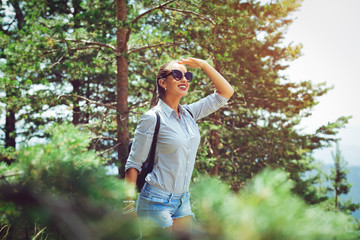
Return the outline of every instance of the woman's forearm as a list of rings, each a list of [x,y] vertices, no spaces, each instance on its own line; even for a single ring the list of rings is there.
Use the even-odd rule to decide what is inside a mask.
[[[137,169],[133,168],[129,168],[126,172],[125,175],[125,179],[129,184],[130,182],[130,186],[132,186],[129,191],[128,193],[127,191],[126,201],[131,201],[131,203],[135,203],[136,193],[136,184],[137,178],[139,173]]]
[[[136,184],[137,178],[139,173],[137,169],[135,168],[129,168],[126,172],[125,177],[126,181],[135,186]]]
[[[202,65],[201,66],[202,70],[206,73],[212,82],[213,82],[218,93],[220,95],[224,97],[229,99],[233,94],[234,92],[234,90],[228,81],[215,69],[209,64],[208,63],[204,61]]]
[[[200,59],[187,57],[189,58],[183,59],[182,59],[177,63],[181,64],[185,64],[189,66],[189,67],[198,68],[200,67],[207,74],[210,79],[214,84],[218,94],[224,97],[229,99],[233,94],[234,90],[227,80],[215,69],[205,61]]]

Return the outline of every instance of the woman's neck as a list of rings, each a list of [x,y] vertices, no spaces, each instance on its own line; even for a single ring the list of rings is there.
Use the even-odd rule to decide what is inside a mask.
[[[180,99],[181,98],[170,98],[165,96],[162,100],[164,102],[171,108],[176,111],[177,114],[178,112],[178,107]]]

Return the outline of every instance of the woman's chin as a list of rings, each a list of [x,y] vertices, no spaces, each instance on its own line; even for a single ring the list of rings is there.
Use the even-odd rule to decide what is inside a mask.
[[[187,95],[187,91],[183,91],[185,92],[181,92],[180,94],[182,97]]]

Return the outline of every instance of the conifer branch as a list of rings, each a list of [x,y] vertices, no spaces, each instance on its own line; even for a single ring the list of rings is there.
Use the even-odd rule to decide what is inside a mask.
[[[175,1],[176,0],[171,0],[169,1],[159,5],[156,7],[150,9],[141,14],[134,19],[131,23],[132,24],[134,24],[143,17],[148,14],[154,11],[154,10],[163,8],[167,5]]]
[[[121,143],[118,143],[116,144],[112,147],[105,150],[99,153],[97,156],[100,156],[108,152],[117,148],[120,144]]]
[[[51,69],[57,65],[61,63],[61,62],[65,57],[68,53],[70,51],[66,51],[65,54],[62,55],[55,63],[51,65],[50,69]]]
[[[110,137],[98,136],[90,139],[93,140],[99,140],[97,139],[102,140],[112,140],[116,142],[117,141],[119,140],[116,138]]]
[[[57,98],[68,97],[76,97],[86,101],[91,104],[92,104],[105,107],[107,108],[116,110],[116,103],[106,104],[99,102],[97,102],[95,101],[82,96],[77,95],[73,95],[69,94],[67,95],[61,95]]]
[[[140,51],[153,48],[158,47],[164,47],[173,46],[185,43],[186,42],[169,42],[165,43],[161,43],[152,45],[143,46],[138,48],[136,48],[131,49],[126,53],[129,54]]]
[[[113,46],[109,44],[98,42],[93,42],[85,40],[68,39],[65,39],[65,41],[78,43],[82,43],[86,45],[96,45],[96,46],[108,48],[114,51],[115,52],[116,52],[116,48]]]
[[[215,22],[210,18],[205,16],[189,10],[186,10],[174,8],[168,7],[164,7],[164,9],[165,9],[178,12],[186,14],[194,15],[203,20],[205,20],[209,22],[213,25],[215,25]]]
[[[5,173],[0,176],[0,179],[4,179],[8,177],[18,176],[24,173],[22,172],[24,171],[19,171],[17,172],[9,172]]]

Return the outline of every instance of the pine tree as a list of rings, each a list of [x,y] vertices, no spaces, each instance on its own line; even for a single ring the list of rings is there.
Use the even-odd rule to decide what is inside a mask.
[[[342,154],[338,143],[337,142],[335,152],[332,152],[332,157],[334,161],[334,166],[331,170],[331,175],[328,177],[331,182],[331,187],[329,187],[329,190],[334,192],[333,204],[335,211],[339,211],[338,210],[349,213],[353,212],[360,208],[360,204],[353,203],[352,200],[346,201],[341,202],[340,196],[348,194],[351,188],[352,184],[347,181],[347,174],[349,170],[346,168],[347,163],[344,158]]]

